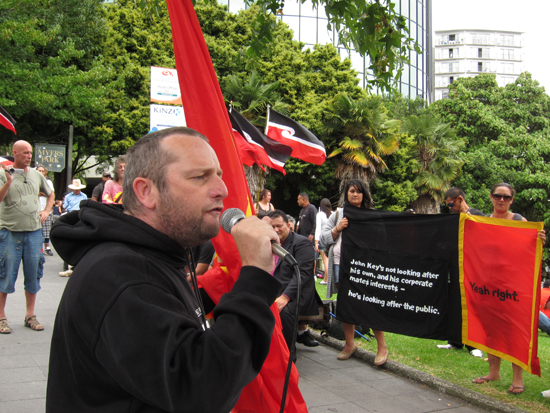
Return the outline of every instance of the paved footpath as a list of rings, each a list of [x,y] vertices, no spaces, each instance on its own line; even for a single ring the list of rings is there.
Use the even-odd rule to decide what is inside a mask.
[[[300,387],[310,413],[335,412],[355,413],[364,412],[404,412],[419,413],[441,411],[452,413],[470,413],[488,411],[473,407],[468,402],[434,390],[427,386],[373,366],[367,362],[354,357],[344,362],[336,360],[339,350],[323,344],[315,348],[309,348],[299,345],[297,366],[300,374]],[[15,293],[8,296],[6,312],[13,333],[0,336],[0,413],[44,413],[48,362],[52,330],[59,300],[68,279],[57,276],[62,267],[62,263],[57,255],[46,259],[42,288],[37,297],[36,311],[38,320],[45,326],[45,330],[39,333],[23,326],[25,311],[22,272],[19,276]]]

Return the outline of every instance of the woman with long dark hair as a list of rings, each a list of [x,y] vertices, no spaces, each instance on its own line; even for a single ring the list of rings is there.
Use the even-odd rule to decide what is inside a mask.
[[[324,243],[320,242],[320,238],[322,231],[323,227],[332,213],[332,206],[328,198],[323,198],[320,203],[320,210],[317,214],[316,219],[316,226],[314,239],[315,241],[315,251],[320,254],[323,261],[324,267],[324,274],[323,281],[321,281],[321,284],[326,285],[328,280],[328,258],[325,253],[325,248]]]
[[[341,245],[341,233],[349,224],[348,220],[343,215],[343,209],[339,208],[336,212],[332,214],[322,232],[321,241],[327,245],[331,245],[329,256],[329,281],[327,285],[327,298],[331,297],[334,290],[339,284],[340,251]],[[352,205],[359,208],[372,209],[373,204],[367,187],[364,182],[355,179],[348,182],[345,187],[344,208],[348,205]],[[343,326],[346,342],[344,349],[337,357],[340,360],[346,360],[356,351],[357,347],[354,341],[355,327],[352,323],[343,322]],[[387,360],[389,352],[388,352],[383,331],[372,329],[377,341],[378,349],[374,364],[377,365],[383,365]]]

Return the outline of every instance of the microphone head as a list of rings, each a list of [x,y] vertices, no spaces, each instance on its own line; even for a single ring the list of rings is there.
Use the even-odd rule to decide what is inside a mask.
[[[220,225],[227,233],[231,233],[231,228],[241,220],[247,217],[245,215],[240,209],[236,208],[229,208],[222,213],[220,219]]]

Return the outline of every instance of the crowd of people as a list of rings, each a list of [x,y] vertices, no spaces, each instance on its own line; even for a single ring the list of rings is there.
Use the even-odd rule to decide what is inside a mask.
[[[14,169],[0,173],[0,257],[7,276],[0,278],[0,334],[12,332],[4,312],[8,294],[13,293],[20,263],[23,263],[26,310],[24,325],[36,331],[45,329],[35,316],[35,304],[43,269],[44,257],[53,255],[49,239],[65,262],[60,276],[71,277],[59,306],[54,329],[49,369],[47,411],[120,411],[148,406],[149,411],[179,410],[184,411],[230,411],[243,387],[256,376],[268,352],[275,322],[269,306],[276,302],[286,343],[291,350],[293,340],[311,348],[319,345],[303,320],[296,320],[296,316],[316,316],[322,303],[315,286],[317,260],[321,258],[323,265],[321,284],[326,285],[328,299],[339,292],[342,234],[350,224],[344,213],[346,205],[372,210],[373,204],[367,184],[360,180],[350,180],[344,188],[344,205],[334,210],[329,199],[324,198],[316,208],[306,192],[298,193],[297,204],[301,209],[297,220],[272,204],[271,191],[264,187],[255,206],[256,217],[246,218],[231,229],[244,267],[232,290],[223,295],[214,312],[214,322],[209,325],[204,317],[215,305],[205,292],[193,288],[188,278],[202,274],[214,265],[215,253],[211,240],[219,232],[219,219],[227,192],[217,157],[206,138],[190,128],[181,127],[150,133],[138,141],[127,154],[116,159],[113,175],[106,171],[89,199],[82,191],[86,186],[78,179],[73,179],[63,200],[57,200],[46,167],[31,168],[32,148],[28,142],[18,141],[13,145]],[[498,183],[491,188],[492,218],[526,221],[524,217],[510,211],[516,193],[508,183]],[[468,205],[463,191],[452,187],[443,197],[451,213],[484,214]],[[346,361],[357,349],[353,322],[342,319],[345,341],[344,348],[336,357]],[[374,365],[385,365],[389,356],[384,331],[372,329],[378,345]],[[542,292],[539,327],[550,335],[550,292]],[[480,384],[500,379],[500,357],[488,354],[490,373],[473,381]],[[296,267],[272,255],[271,243],[276,241],[296,259]],[[513,365],[513,378],[509,392],[515,395],[524,391],[521,367]],[[462,348],[463,343],[450,342],[440,348]],[[472,355],[480,357],[481,350],[467,347]],[[200,251],[195,260],[188,258],[196,248]],[[545,242],[544,230],[537,235]]]
[[[300,193],[298,197],[298,205],[302,207],[297,224],[297,232],[314,240],[314,249],[322,258],[324,265],[323,278],[320,284],[327,286],[327,298],[331,298],[338,291],[340,272],[341,234],[350,224],[344,216],[344,209],[346,205],[369,209],[373,208],[370,192],[361,180],[352,180],[345,186],[344,207],[333,210],[329,199],[322,199],[318,210],[312,206],[306,193]],[[493,210],[487,217],[523,221],[527,221],[522,215],[509,211],[515,196],[515,191],[509,183],[497,183],[491,189],[490,194]],[[469,206],[466,201],[466,195],[460,188],[452,187],[444,195],[445,203],[451,213],[464,213],[470,215],[486,216],[482,212]],[[345,338],[345,348],[337,355],[338,360],[346,360],[358,349],[355,340],[355,326],[351,323],[341,319]],[[539,328],[550,335],[550,288],[544,288],[542,293],[539,320]],[[500,379],[500,358],[491,354],[487,354],[490,371],[488,375],[474,379],[473,382],[480,384]],[[378,345],[374,365],[383,365],[388,359],[389,354],[383,331],[372,329]],[[524,392],[522,368],[512,363],[513,379],[508,391],[512,394],[518,394]],[[459,342],[450,341],[445,345],[437,345],[442,349],[457,349],[466,348],[473,357],[483,357],[483,351]],[[545,230],[540,230],[538,236],[544,243],[546,239]],[[270,191],[263,189],[262,194],[268,193],[271,201]],[[545,285],[550,287],[550,279]],[[404,212],[415,213],[410,209]]]

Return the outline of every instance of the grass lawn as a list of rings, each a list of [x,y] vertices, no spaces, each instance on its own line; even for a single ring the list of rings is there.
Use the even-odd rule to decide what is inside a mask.
[[[441,341],[415,338],[386,332],[386,340],[391,359],[402,364],[412,367],[461,386],[489,396],[522,409],[533,412],[550,412],[550,398],[544,398],[540,395],[541,391],[550,389],[550,336],[539,331],[538,350],[538,355],[541,365],[541,378],[524,372],[525,392],[519,395],[511,395],[507,393],[512,380],[512,368],[510,362],[503,360],[501,368],[501,380],[483,384],[472,383],[473,378],[487,375],[489,371],[488,362],[484,361],[487,357],[479,358],[471,356],[466,349],[458,350],[445,350],[437,348],[437,344],[447,344]],[[368,342],[363,339],[356,339],[356,343],[366,350],[376,353],[377,349],[375,340]],[[316,283],[317,291],[322,299],[326,299],[326,287],[320,284],[317,278]]]

